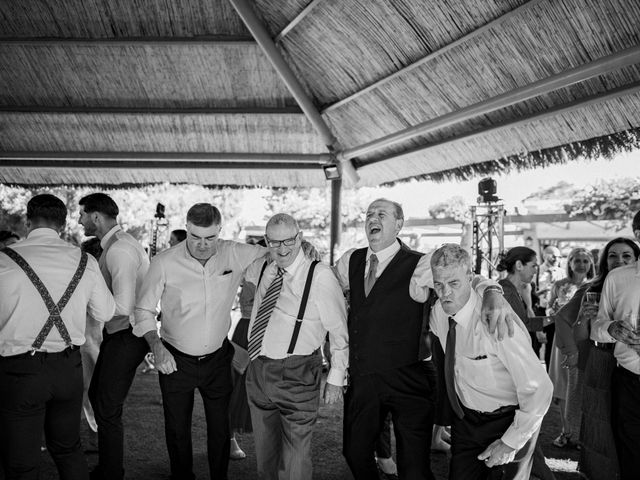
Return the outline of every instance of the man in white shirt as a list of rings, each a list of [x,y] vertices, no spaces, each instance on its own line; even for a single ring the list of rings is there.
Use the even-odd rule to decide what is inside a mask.
[[[447,397],[453,413],[450,479],[489,479],[493,469],[502,469],[502,479],[528,480],[532,464],[532,456],[542,421],[551,401],[553,387],[548,375],[530,347],[530,338],[524,329],[516,328],[514,336],[498,342],[489,332],[481,317],[481,300],[472,287],[471,259],[468,253],[458,245],[446,244],[434,252],[431,258],[434,288],[439,298],[433,308],[430,320],[431,331],[437,338],[434,352],[444,348],[444,362],[436,362],[444,377]]]
[[[80,213],[79,223],[84,227],[85,235],[99,238],[102,251],[99,261],[101,272],[116,301],[115,317],[107,324],[103,332],[103,338],[88,393],[94,412],[98,428],[99,464],[91,473],[91,479],[120,480],[124,477],[123,459],[124,455],[124,432],[122,418],[123,406],[139,365],[148,351],[146,342],[133,334],[131,323],[134,311],[136,294],[149,267],[149,260],[143,248],[135,238],[122,230],[117,221],[119,209],[114,200],[104,193],[94,193],[79,199]]]
[[[55,461],[60,478],[67,480],[88,480],[88,472],[80,441],[80,423],[83,392],[83,376],[79,346],[84,343],[87,311],[97,322],[107,322],[113,317],[115,302],[101,274],[97,261],[59,238],[66,222],[67,210],[63,202],[52,194],[35,195],[27,204],[27,238],[0,252],[0,454],[9,479],[37,478],[43,427],[47,449]]]
[[[247,391],[254,432],[259,478],[266,480],[303,480],[312,478],[311,439],[319,408],[322,362],[320,351],[328,331],[332,362],[323,394],[325,403],[334,403],[341,400],[348,362],[348,339],[345,302],[340,285],[329,267],[307,259],[301,247],[302,234],[294,218],[285,214],[277,214],[267,222],[265,238],[273,261],[264,271],[259,281],[262,263],[258,262],[247,271],[247,281],[258,285],[250,322],[248,349],[251,361],[247,371]]]
[[[612,425],[620,466],[621,480],[637,480],[640,476],[640,459],[637,448],[640,443],[640,285],[640,263],[616,268],[607,275],[602,291],[598,315],[591,328],[591,339],[597,342],[608,343],[615,342],[614,354],[618,364],[612,379]],[[634,217],[632,224],[635,237],[640,241],[640,210]]]
[[[137,299],[135,315],[134,334],[145,337],[151,347],[162,393],[165,422],[165,433],[171,469],[171,478],[175,480],[194,479],[193,467],[191,428],[194,389],[199,389],[204,403],[207,427],[208,458],[211,478],[226,480],[230,446],[230,435],[228,411],[231,389],[231,364],[233,348],[227,338],[231,323],[231,308],[246,269],[252,262],[267,252],[263,247],[219,239],[222,219],[219,210],[211,204],[201,202],[191,207],[187,214],[187,239],[154,257]],[[159,301],[162,314],[160,338],[156,329],[156,308]]]
[[[398,473],[401,479],[413,480],[432,479],[429,454],[433,427],[435,385],[432,366],[429,361],[432,354],[423,348],[424,306],[429,297],[432,278],[429,256],[409,249],[397,239],[405,218],[400,204],[386,199],[377,199],[367,209],[365,227],[369,247],[347,251],[337,262],[335,271],[344,290],[349,290],[349,363],[350,383],[345,398],[345,413],[343,447],[345,457],[356,480],[368,480],[378,475],[374,454],[374,444],[379,435],[387,412],[392,414],[397,444]],[[502,296],[502,289],[495,282],[485,281],[476,285],[483,294],[483,317],[490,321],[493,331],[498,324],[498,338],[502,338],[505,325],[511,334],[515,323],[521,323]]]

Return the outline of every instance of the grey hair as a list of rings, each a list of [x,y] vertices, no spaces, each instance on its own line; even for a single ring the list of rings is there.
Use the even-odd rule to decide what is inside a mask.
[[[291,215],[283,213],[277,213],[270,218],[267,223],[265,230],[271,226],[280,225],[285,225],[294,227],[297,232],[299,232],[299,227],[298,223]]]
[[[444,244],[433,253],[431,259],[431,265],[432,269],[436,267],[446,267],[454,265],[457,266],[465,266],[468,274],[472,272],[471,265],[471,257],[467,250],[456,244],[449,243]]]
[[[396,219],[404,220],[404,217],[403,208],[401,204],[397,202],[390,200],[386,198],[379,198],[375,200],[369,205],[370,207],[373,203],[380,202],[385,202],[390,203],[394,207],[395,215]]]

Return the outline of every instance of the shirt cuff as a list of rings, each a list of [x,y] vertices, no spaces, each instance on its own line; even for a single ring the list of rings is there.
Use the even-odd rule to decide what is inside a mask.
[[[327,378],[327,382],[335,386],[340,386],[340,387],[344,386],[345,374],[345,370],[335,368],[331,368],[328,374]]]
[[[613,321],[605,321],[601,325],[595,333],[597,338],[591,338],[595,341],[606,343],[614,343],[618,341],[609,334],[608,330]]]
[[[147,312],[141,314],[141,310],[138,310],[135,317],[136,321],[132,326],[133,328],[133,334],[138,337],[143,337],[147,333],[151,331],[157,331],[157,327],[156,323],[155,316],[148,312],[149,315],[146,314]],[[149,316],[152,318],[147,318]]]
[[[527,442],[531,437],[531,435],[525,435],[520,431],[512,424],[503,435],[501,438],[502,442],[509,447],[515,449],[516,451],[521,449]]]

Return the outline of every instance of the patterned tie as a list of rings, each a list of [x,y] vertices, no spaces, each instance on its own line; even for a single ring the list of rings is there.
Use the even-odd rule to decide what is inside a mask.
[[[369,259],[370,264],[369,269],[367,276],[365,280],[365,296],[368,296],[376,280],[376,274],[378,262],[377,256],[374,254],[372,254]]]
[[[252,328],[248,348],[250,359],[253,360],[259,355],[269,319],[275,307],[283,284],[283,279],[284,269],[278,268],[276,276],[268,288],[262,300],[258,310],[254,324]]]
[[[461,419],[465,416],[459,402],[456,392],[455,387],[454,371],[455,363],[456,323],[453,317],[449,317],[449,327],[446,344],[445,359],[444,371],[447,394],[454,413]]]

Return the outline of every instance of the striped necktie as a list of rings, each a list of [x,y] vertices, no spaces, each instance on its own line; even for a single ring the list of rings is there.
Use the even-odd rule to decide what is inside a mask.
[[[376,254],[371,254],[369,261],[370,262],[369,269],[367,276],[365,279],[365,296],[368,296],[376,281],[376,277],[378,261]]]
[[[278,268],[276,276],[268,288],[262,300],[258,310],[254,324],[251,331],[248,348],[248,352],[251,360],[254,360],[260,354],[263,339],[265,334],[269,319],[274,309],[283,285],[283,279],[284,269]]]
[[[454,369],[455,365],[456,323],[453,317],[449,317],[449,328],[447,336],[446,345],[444,371],[445,380],[447,395],[454,413],[461,419],[465,416],[459,402],[455,388],[455,384]]]

